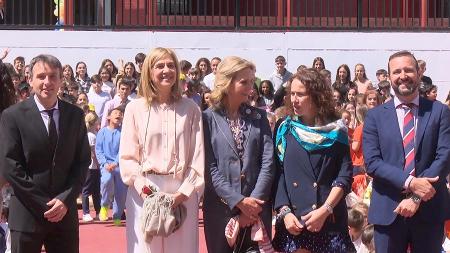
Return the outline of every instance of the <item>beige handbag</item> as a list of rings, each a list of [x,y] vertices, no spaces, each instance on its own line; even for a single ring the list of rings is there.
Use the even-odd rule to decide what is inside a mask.
[[[173,202],[172,196],[159,192],[154,192],[154,193],[146,197],[143,204],[141,219],[141,228],[143,232],[145,240],[149,242],[152,240],[153,236],[160,236],[167,237],[181,227],[187,215],[187,209],[182,203],[175,208],[172,208]]]

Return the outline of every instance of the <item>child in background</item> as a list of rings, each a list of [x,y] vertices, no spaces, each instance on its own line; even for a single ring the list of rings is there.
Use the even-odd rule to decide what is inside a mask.
[[[386,103],[387,102],[391,99],[392,99],[391,90],[391,86],[389,82],[390,81],[381,81],[378,85],[378,91],[381,97],[382,101],[382,103]]]
[[[321,69],[323,70],[319,70],[321,71],[319,72],[324,79],[327,85],[332,86],[331,77],[331,73],[330,71],[326,69]]]
[[[384,69],[380,69],[376,71],[376,75],[378,82],[387,81],[388,79],[388,74],[386,70]]]
[[[365,167],[363,154],[362,139],[363,130],[365,117],[367,112],[367,106],[359,106],[356,110],[356,117],[359,124],[354,130],[352,139],[350,141],[350,153],[353,165],[353,178],[352,189],[358,197],[362,198],[367,185],[365,171]]]
[[[79,86],[77,82],[71,81],[67,81],[68,84],[66,85],[67,91],[69,96],[72,97],[76,104],[77,97],[78,99],[79,90]]]
[[[365,105],[365,95],[363,94],[358,94],[355,96],[356,106],[357,107]]]
[[[181,75],[188,76],[188,73],[192,66],[192,65],[189,61],[185,60],[181,60],[180,63],[180,67],[181,73],[180,73]],[[181,76],[180,77],[181,79]]]
[[[191,99],[200,107],[202,103],[202,98],[197,91],[198,90],[198,86],[200,85],[198,81],[188,80],[186,82],[186,89],[184,92],[183,96]]]
[[[2,203],[2,207],[0,221],[0,253],[11,252],[11,247],[10,230],[8,226],[9,209],[7,205],[3,204]]]
[[[353,87],[349,88],[349,89],[347,93],[346,100],[347,103],[352,103],[354,106],[356,103],[356,96],[358,93],[357,88]]]
[[[362,236],[364,229],[364,215],[359,211],[353,208],[348,212],[348,224],[349,234],[354,245],[357,253],[367,253],[368,251],[366,247],[362,242]]]
[[[274,134],[274,130],[276,122],[276,117],[274,113],[268,112],[267,114],[267,118],[272,132],[272,136]]]
[[[358,123],[356,117],[356,108],[354,104],[350,102],[346,104],[345,103],[344,110],[345,110],[349,112],[351,116],[351,119],[348,127],[353,130],[357,127]]]
[[[102,82],[100,76],[96,75],[93,75],[90,80],[91,80],[91,88],[88,94],[88,102],[89,100],[92,105],[94,105],[95,111],[99,118],[101,119],[103,115],[103,111],[106,104],[110,99],[111,101],[111,97],[110,93],[102,91]]]
[[[364,218],[364,226],[365,228],[368,224],[368,216],[369,208],[367,204],[363,202],[360,201],[356,203],[355,204],[352,208],[359,211],[363,214]]]
[[[18,87],[18,94],[17,101],[20,102],[25,100],[29,98],[30,96],[30,89],[31,89],[30,85],[26,82],[22,82]]]
[[[108,220],[108,210],[113,200],[113,219],[115,225],[121,225],[121,219],[125,206],[127,186],[123,183],[120,173],[119,162],[119,150],[121,130],[121,126],[123,118],[124,106],[120,106],[110,111],[108,117],[108,125],[100,130],[97,135],[96,143],[95,147],[96,155],[101,171],[101,182],[100,186],[101,192],[101,206],[99,216],[99,218],[102,222]]]
[[[108,116],[111,110],[120,106],[126,106],[130,101],[128,98],[131,92],[131,88],[134,84],[134,80],[132,79],[126,78],[122,78],[118,80],[118,90],[117,92],[118,96],[107,102],[106,103],[103,110],[103,115],[101,119],[101,128],[103,128],[107,126],[107,124]]]
[[[100,206],[100,174],[99,165],[96,156],[95,149],[96,139],[96,135],[99,129],[100,122],[98,116],[93,112],[88,112],[85,117],[85,122],[87,130],[89,144],[91,148],[91,162],[82,191],[82,197],[83,221],[88,222],[92,221],[93,219],[89,211],[89,196],[92,195],[92,200],[94,208],[96,213],[95,220],[99,220]]]
[[[263,80],[260,85],[259,88],[259,93],[264,102],[265,107],[264,109],[268,112],[270,112],[274,99],[274,88],[272,82],[268,80]]]
[[[367,226],[366,226],[362,234],[361,238],[363,243],[367,249],[367,252],[370,253],[375,253],[375,249],[374,236],[373,237],[374,232],[374,228],[372,224]]]
[[[278,107],[274,112],[274,113],[276,117],[276,122],[280,121],[279,120],[284,118],[287,114],[287,108],[284,106],[280,106],[282,107]]]
[[[88,105],[89,103],[88,97],[86,93],[82,92],[80,94],[79,92],[76,103],[81,109],[83,105]]]
[[[347,127],[348,129],[349,127],[349,125],[351,121],[351,115],[349,111],[345,110],[344,109],[341,113],[341,118],[343,122]]]
[[[201,73],[200,69],[196,68],[191,68],[188,72],[187,76],[188,76],[189,79],[193,81],[197,81],[200,80],[200,71]]]

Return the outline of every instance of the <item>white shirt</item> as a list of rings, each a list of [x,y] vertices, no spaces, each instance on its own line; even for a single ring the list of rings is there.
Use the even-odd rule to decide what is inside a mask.
[[[405,111],[400,105],[405,102],[401,101],[400,100],[396,95],[394,98],[394,105],[396,109],[396,111],[400,132],[402,135],[403,138],[403,126],[405,115]],[[416,131],[417,129],[417,125],[419,102],[419,94],[411,103],[415,105],[412,109],[414,120],[414,124]]]
[[[274,87],[275,92],[276,91],[286,83],[292,75],[293,74],[286,69],[284,75],[279,74],[276,69],[274,72],[269,78],[269,79],[272,83]]]
[[[87,133],[88,137],[88,141],[91,148],[95,150],[96,136],[97,135],[91,132],[89,132]],[[89,169],[98,169],[98,165],[96,162],[95,164],[93,160],[91,160],[91,164],[89,165]]]
[[[209,74],[204,77],[203,81],[206,86],[211,90],[213,90],[214,89],[215,75],[213,72]]]
[[[47,131],[48,134],[49,130],[49,116],[47,112],[44,111],[46,110],[44,107],[40,102],[36,95],[34,95],[34,99],[38,108]],[[53,118],[55,122],[56,128],[56,129],[59,136],[59,119],[60,113],[58,107],[58,101],[57,99],[55,106],[49,109],[55,109],[53,113]]]
[[[102,118],[102,116],[104,109],[105,105],[107,102],[107,101],[111,100],[111,96],[109,93],[102,91],[98,94],[91,88],[90,92],[87,94],[89,102],[89,103],[94,105],[95,111],[99,118]]]

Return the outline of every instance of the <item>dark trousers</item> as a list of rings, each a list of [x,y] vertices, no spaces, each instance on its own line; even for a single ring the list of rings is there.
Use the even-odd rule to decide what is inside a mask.
[[[13,253],[40,253],[43,244],[47,253],[79,253],[79,232],[78,227],[73,230],[65,230],[53,229],[45,232],[39,233],[33,233],[23,232],[11,230],[11,249]]]
[[[82,204],[83,214],[89,214],[89,200],[88,198],[91,194],[92,196],[94,208],[97,214],[100,212],[100,170],[98,169],[89,169],[87,175],[85,183],[82,190]]]
[[[378,225],[374,225],[374,237],[376,253],[406,253],[409,246],[411,247],[411,253],[441,253],[441,249],[444,227],[444,223],[426,223],[415,218],[405,218],[399,215],[398,215],[394,222],[388,226]]]

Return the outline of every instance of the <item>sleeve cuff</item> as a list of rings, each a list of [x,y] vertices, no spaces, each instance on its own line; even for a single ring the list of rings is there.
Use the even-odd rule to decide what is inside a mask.
[[[411,175],[409,175],[405,182],[403,187],[404,187],[405,190],[408,190],[409,188],[409,186],[411,182],[414,177]]]
[[[142,176],[137,176],[134,181],[133,185],[136,190],[139,193],[137,194],[141,194],[142,193],[142,189],[146,184],[146,178]]]
[[[178,192],[179,192],[188,197],[190,197],[193,191],[195,190],[195,186],[194,185],[190,183],[186,180],[187,181],[183,182],[181,186],[179,187]]]

